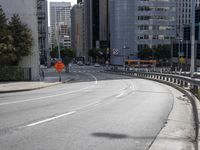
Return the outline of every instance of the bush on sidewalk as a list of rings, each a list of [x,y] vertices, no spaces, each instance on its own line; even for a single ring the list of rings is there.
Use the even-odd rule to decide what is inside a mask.
[[[22,81],[23,79],[23,69],[19,67],[11,66],[3,66],[5,67],[0,67],[0,81]]]

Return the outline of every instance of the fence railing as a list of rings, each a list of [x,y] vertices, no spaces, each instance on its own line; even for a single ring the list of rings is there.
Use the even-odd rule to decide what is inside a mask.
[[[189,90],[194,94],[197,96],[199,96],[200,83],[200,79],[196,78],[193,78],[186,76],[170,73],[165,72],[167,71],[162,71],[161,73],[157,72],[148,72],[148,70],[143,69],[133,70],[131,71],[122,67],[110,67],[106,69],[106,71],[115,72],[119,74],[123,74],[137,77],[150,79],[159,80],[175,84],[176,85],[184,88]]]

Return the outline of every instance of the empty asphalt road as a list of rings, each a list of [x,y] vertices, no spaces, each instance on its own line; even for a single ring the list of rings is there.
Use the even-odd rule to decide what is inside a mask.
[[[91,72],[78,72],[73,75],[78,79],[74,82],[38,90],[26,92],[3,94],[0,95],[0,150],[147,150],[151,145],[158,134],[165,124],[173,107],[174,101],[174,97],[173,92],[161,84],[151,81],[97,72]]]

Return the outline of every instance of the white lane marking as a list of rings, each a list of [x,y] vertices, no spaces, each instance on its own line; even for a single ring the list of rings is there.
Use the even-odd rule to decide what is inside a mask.
[[[90,86],[77,90],[73,91],[60,94],[58,94],[47,96],[36,98],[23,100],[10,102],[0,103],[0,106],[9,105],[13,104],[17,104],[27,102],[39,100],[44,99],[56,97],[66,95],[71,94],[85,90],[89,89],[95,86],[93,85],[91,86]],[[91,74],[88,75],[92,76],[95,80],[95,84],[98,84],[97,78]]]
[[[130,89],[132,91],[134,91],[134,89],[133,85],[129,85],[128,87],[120,91],[122,92],[120,94],[115,97],[118,98],[119,98],[123,96],[123,94],[124,96],[126,92]]]
[[[94,86],[94,85],[81,89],[77,90],[65,93],[52,95],[48,96],[41,97],[37,98],[29,99],[25,100],[17,101],[10,102],[0,103],[0,106],[12,104],[24,103],[25,102],[34,101],[44,99],[56,97],[65,95],[70,94],[71,94],[85,90],[90,88]]]
[[[95,80],[95,84],[98,84],[98,81],[96,77],[90,73],[86,73],[88,74],[94,78]]]
[[[120,93],[120,94],[115,97],[118,98],[124,95],[124,92]]]
[[[30,127],[44,123],[57,119],[63,117],[76,113],[76,111],[74,111],[66,113],[53,117],[40,121],[26,125],[28,127]]]

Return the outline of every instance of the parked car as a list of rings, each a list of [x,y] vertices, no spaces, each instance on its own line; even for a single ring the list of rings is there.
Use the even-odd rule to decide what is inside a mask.
[[[78,65],[83,66],[83,62],[82,61],[78,61],[77,64]]]
[[[96,67],[100,67],[100,64],[96,63],[93,65]]]

